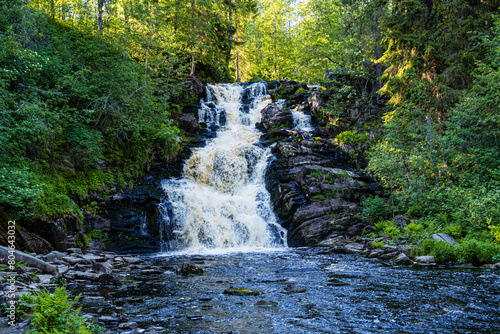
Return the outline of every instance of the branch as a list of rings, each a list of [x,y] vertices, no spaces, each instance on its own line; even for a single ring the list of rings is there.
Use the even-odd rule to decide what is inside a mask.
[[[42,93],[46,93],[54,95],[62,96],[65,94],[58,92],[52,92],[44,90],[34,87],[22,84],[19,84],[21,87],[26,88],[32,89]]]
[[[144,88],[146,87],[144,86],[142,86],[140,87],[133,92],[129,97],[128,95],[128,99],[129,99],[139,91],[143,89]]]

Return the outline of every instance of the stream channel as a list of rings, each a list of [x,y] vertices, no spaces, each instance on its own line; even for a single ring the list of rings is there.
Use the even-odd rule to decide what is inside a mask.
[[[167,333],[500,333],[500,276],[497,270],[462,268],[445,269],[402,266],[356,255],[326,254],[322,248],[287,248],[286,231],[280,225],[273,211],[265,185],[266,166],[273,157],[268,148],[259,145],[260,132],[254,126],[260,119],[260,110],[270,102],[265,83],[237,85],[207,85],[207,96],[199,112],[199,121],[215,134],[205,147],[196,149],[185,164],[182,178],[162,181],[165,197],[160,207],[162,250],[155,254],[139,255],[144,262],[114,269],[114,282],[86,283],[71,282],[68,287],[75,293],[83,292],[84,296],[79,303],[83,311],[106,322],[106,327],[118,331],[117,325],[126,321],[138,322],[139,327]],[[203,269],[203,274],[182,276],[179,271],[184,262],[190,262]],[[223,292],[232,287],[254,289],[259,295],[246,296],[228,295]],[[310,124],[299,114],[298,130],[310,130]]]

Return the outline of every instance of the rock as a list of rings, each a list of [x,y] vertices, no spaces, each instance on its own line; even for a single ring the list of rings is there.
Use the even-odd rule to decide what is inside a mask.
[[[223,293],[228,295],[245,296],[255,296],[260,294],[260,292],[241,287],[237,287],[239,288],[231,288],[224,290],[224,292]]]
[[[38,283],[44,285],[51,284],[51,280],[55,277],[52,275],[47,275],[41,274],[43,275],[37,275],[33,277],[33,281],[36,283]]]
[[[119,319],[115,317],[111,316],[102,316],[98,318],[98,320],[99,322],[109,324],[107,323],[119,322]]]
[[[434,240],[446,242],[448,243],[457,245],[458,244],[455,240],[450,234],[444,233],[438,233],[436,234],[432,234],[431,236]]]
[[[393,251],[395,252],[384,252],[384,254],[380,255],[379,258],[382,259],[392,259],[396,257],[397,255],[398,257],[399,252],[397,251]]]
[[[93,270],[98,273],[102,273],[111,274],[112,271],[111,264],[107,262],[106,263],[94,262],[92,265],[92,270]]]
[[[418,256],[413,260],[419,264],[435,264],[435,258],[432,256]]]
[[[118,325],[118,328],[121,329],[135,329],[139,327],[137,323],[135,322],[128,322],[126,323],[122,323]]]
[[[203,94],[204,90],[204,87],[202,82],[195,76],[191,76],[191,75],[186,78],[186,88],[188,92],[195,95],[199,95]]]
[[[200,275],[204,273],[203,269],[202,269],[196,265],[190,262],[184,262],[181,268],[178,273],[184,276],[193,275]]]
[[[402,253],[400,253],[396,258],[395,256],[394,260],[397,264],[402,265],[408,265],[413,263],[413,262],[406,254]]]
[[[261,300],[257,302],[254,305],[257,307],[267,308],[268,307],[274,307],[279,305],[279,303],[277,302],[265,300]]]
[[[347,236],[350,238],[361,235],[363,231],[366,226],[364,223],[359,223],[349,227],[349,229],[347,231]]]
[[[144,269],[140,271],[142,275],[150,275],[159,274],[163,274],[164,271],[160,268],[150,268],[148,269]],[[186,275],[183,274],[185,277],[187,274]]]
[[[42,273],[46,273],[50,274],[57,275],[58,273],[57,267],[53,265],[43,261],[37,258],[16,250],[13,251],[15,256],[16,262],[26,262],[28,266],[38,268]],[[0,257],[7,259],[12,251],[10,248],[4,246],[0,246]]]
[[[104,257],[98,256],[91,254],[86,254],[81,257],[91,262],[93,261],[98,262],[105,262],[107,259]]]
[[[372,251],[368,254],[368,258],[377,258],[383,254],[383,250],[381,249],[376,249]]]
[[[401,215],[399,215],[394,218],[394,224],[396,227],[400,227],[405,228],[409,223],[410,225],[411,221],[408,217]]]
[[[261,110],[262,117],[261,122],[263,128],[263,132],[266,132],[273,128],[288,127],[293,127],[293,118],[290,109],[283,109],[282,105],[278,103],[272,103],[267,106]]]
[[[124,255],[123,260],[125,261],[132,264],[137,264],[143,262],[140,258],[134,257],[125,257]]]
[[[315,245],[318,246],[333,246],[341,242],[342,242],[346,241],[344,237],[340,235],[334,234],[333,236],[329,236],[327,239],[323,240]]]
[[[328,280],[327,285],[334,286],[349,286],[350,284],[339,280],[335,278],[331,278],[333,279]]]
[[[62,258],[63,261],[70,264],[70,265],[83,264],[88,264],[91,263],[87,260],[82,258],[78,258],[70,256],[67,256]]]
[[[134,329],[130,331],[126,331],[121,333],[122,334],[142,334],[146,332],[146,329],[143,329],[138,328]],[[152,331],[154,332],[150,332],[152,333],[156,333],[156,331]]]
[[[53,251],[41,257],[45,261],[51,262],[57,259],[62,259],[62,257],[67,256],[65,253],[57,251]]]
[[[65,275],[69,277],[68,278],[80,279],[85,280],[90,280],[92,281],[97,280],[99,279],[99,275],[97,273],[93,273],[88,271],[84,272],[80,271],[67,271],[69,272]]]
[[[319,113],[321,109],[322,100],[319,92],[318,91],[314,91],[309,97],[308,99],[308,103],[313,114],[317,116],[319,116]]]
[[[344,246],[346,252],[349,253],[361,253],[364,249],[365,248],[364,244],[358,243],[349,243]]]
[[[289,285],[285,287],[284,291],[288,294],[303,293],[307,292],[307,290],[305,288],[293,286],[294,285]]]
[[[499,262],[495,264],[490,264],[489,268],[490,267],[492,269],[500,269],[500,262]]]
[[[75,253],[81,255],[83,255],[83,253],[81,249],[79,248],[69,248],[65,251],[70,254],[73,253]]]
[[[171,112],[170,116],[173,120],[177,122],[180,129],[193,133],[196,132],[199,128],[199,124],[197,119],[195,115],[191,114],[172,112]]]

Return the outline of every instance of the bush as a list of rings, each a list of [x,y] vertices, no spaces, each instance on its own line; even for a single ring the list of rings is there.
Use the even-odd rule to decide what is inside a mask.
[[[36,334],[40,333],[49,334],[85,334],[102,333],[104,328],[92,325],[84,318],[78,314],[81,309],[73,309],[73,305],[77,302],[80,296],[76,297],[72,300],[64,287],[58,287],[53,294],[46,290],[35,292],[31,295],[24,296],[24,300],[32,305],[34,313],[31,322],[31,328],[28,334]]]
[[[367,197],[363,199],[361,203],[363,207],[363,213],[367,216],[369,221],[373,223],[383,219],[389,212],[389,211],[385,205],[385,200],[377,195],[373,197]]]
[[[360,134],[355,130],[351,130],[349,131],[345,131],[341,133],[336,137],[335,142],[340,145],[346,144],[353,145],[363,144],[367,142],[369,140],[369,136],[365,134]]]
[[[484,242],[473,239],[469,239],[464,241],[461,245],[461,252],[459,260],[465,263],[471,263],[477,266],[488,263],[492,263],[494,262],[493,258],[500,254],[500,245],[492,243]]]

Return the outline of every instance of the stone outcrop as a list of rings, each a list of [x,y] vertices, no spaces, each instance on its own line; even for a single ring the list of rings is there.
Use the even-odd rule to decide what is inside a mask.
[[[292,115],[289,109],[285,108],[279,103],[272,103],[265,107],[261,112],[262,116],[261,120],[262,128],[263,132],[267,133],[269,130],[282,127],[289,127],[293,126],[293,120]]]

